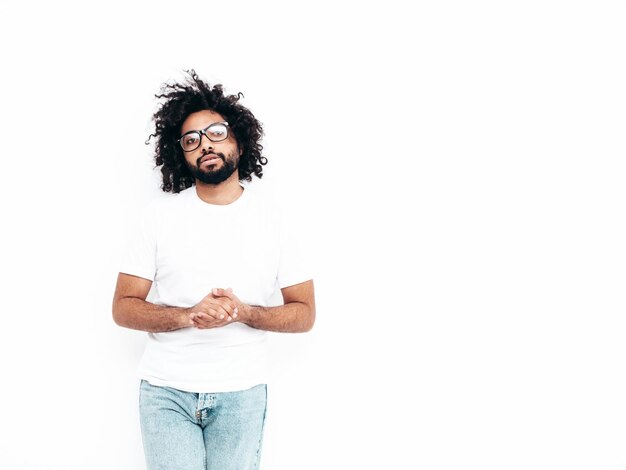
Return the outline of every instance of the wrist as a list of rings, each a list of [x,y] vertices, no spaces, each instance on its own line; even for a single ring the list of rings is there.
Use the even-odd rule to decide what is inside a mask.
[[[192,308],[181,308],[178,313],[178,316],[179,324],[181,328],[190,327],[194,326],[193,323],[190,318],[190,314],[192,313]]]
[[[246,323],[250,320],[252,312],[252,306],[247,304],[242,303],[238,308],[238,316],[237,320],[242,321],[240,322]]]

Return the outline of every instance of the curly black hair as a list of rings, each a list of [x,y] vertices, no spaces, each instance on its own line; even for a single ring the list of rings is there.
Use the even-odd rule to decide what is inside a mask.
[[[180,137],[182,124],[190,114],[203,110],[211,110],[223,116],[235,136],[239,148],[243,150],[238,167],[238,176],[240,181],[244,180],[251,182],[253,173],[260,179],[263,173],[262,165],[267,164],[267,159],[261,154],[263,147],[260,143],[263,135],[262,125],[247,108],[237,102],[244,94],[224,95],[222,84],[217,84],[212,87],[207,83],[199,79],[195,70],[184,71],[191,76],[182,84],[162,84],[161,92],[154,97],[165,100],[152,118],[155,123],[155,132],[148,137],[147,145],[152,137],[156,137],[155,160],[155,168],[162,165],[161,171],[163,183],[160,188],[165,192],[177,193],[195,184],[195,179],[189,170],[181,147],[177,142]]]

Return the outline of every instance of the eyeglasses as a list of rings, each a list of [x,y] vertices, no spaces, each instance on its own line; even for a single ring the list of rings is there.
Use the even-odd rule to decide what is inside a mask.
[[[201,130],[197,131],[190,131],[182,135],[178,140],[184,152],[189,152],[197,149],[201,143],[202,135],[206,136],[211,142],[219,142],[228,138],[228,122],[216,122]]]

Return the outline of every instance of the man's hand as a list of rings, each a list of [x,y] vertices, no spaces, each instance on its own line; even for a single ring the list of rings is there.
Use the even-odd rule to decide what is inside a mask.
[[[240,321],[245,321],[247,311],[249,310],[250,306],[240,301],[238,297],[233,293],[231,288],[226,289],[218,288],[213,288],[212,293],[215,297],[220,298],[228,299],[234,307],[235,311],[234,318],[236,318]]]
[[[237,303],[226,293],[233,295],[231,289],[213,289],[211,293],[206,296],[197,304],[189,309],[190,326],[201,329],[218,328],[234,322],[238,315]],[[220,295],[215,295],[217,291]]]
[[[213,288],[211,293],[214,298],[228,301],[233,308],[233,316],[236,320],[250,327],[267,331],[286,332],[306,332],[312,329],[315,319],[315,306],[313,280],[311,279],[298,284],[281,288],[284,305],[270,307],[244,304],[233,294],[232,289]]]

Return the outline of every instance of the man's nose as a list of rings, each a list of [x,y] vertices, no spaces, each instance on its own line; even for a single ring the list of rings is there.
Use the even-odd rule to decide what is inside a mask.
[[[202,135],[201,144],[201,149],[203,153],[208,153],[208,152],[213,150],[214,148],[214,144],[206,135]]]

